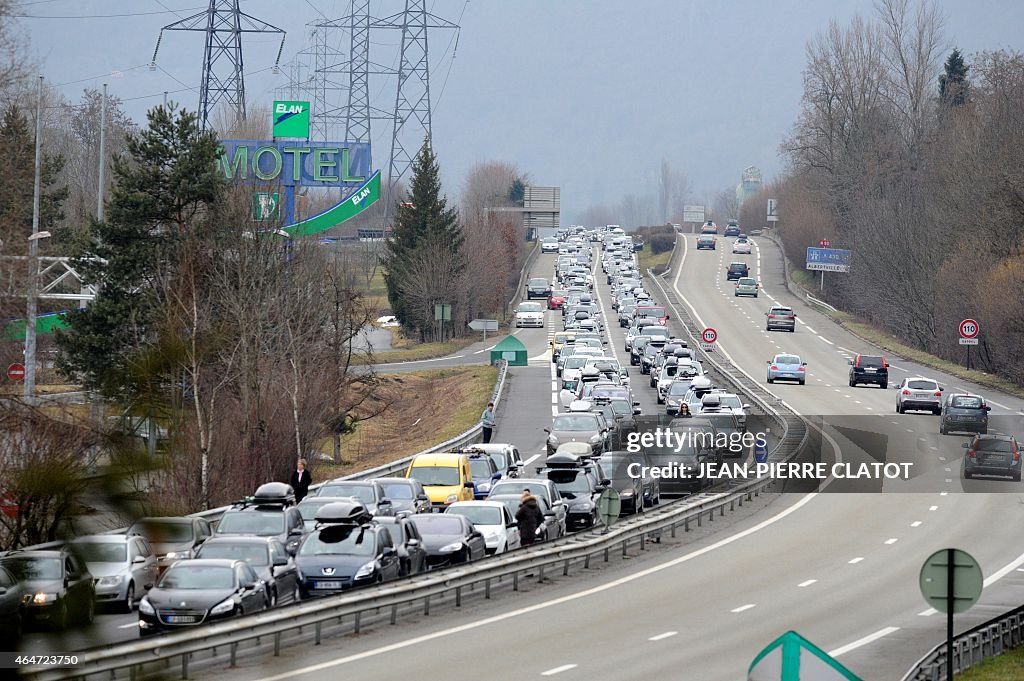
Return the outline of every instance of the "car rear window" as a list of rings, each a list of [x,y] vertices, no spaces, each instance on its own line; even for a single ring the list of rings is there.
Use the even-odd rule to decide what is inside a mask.
[[[986,438],[984,439],[979,439],[975,444],[975,451],[998,452],[1013,452],[1012,444],[1009,440],[993,439]]]
[[[937,385],[934,382],[925,380],[912,380],[908,382],[908,388],[912,389],[923,390],[933,390],[937,389]]]
[[[859,366],[864,367],[881,367],[885,364],[883,358],[879,356],[867,356],[861,355],[859,361]]]
[[[735,271],[744,271],[748,268],[745,264],[739,263],[734,263],[730,265],[730,270]]]
[[[775,364],[781,364],[788,365],[799,364],[802,362],[798,356],[784,355],[778,355],[775,360]]]
[[[980,409],[982,406],[982,401],[980,397],[966,396],[956,396],[951,399],[951,405],[953,408],[966,409]]]
[[[755,280],[751,278],[741,278],[738,282],[739,285],[752,286],[756,284]]]
[[[786,316],[787,315],[792,315],[793,311],[789,308],[776,307],[771,309],[770,314]]]

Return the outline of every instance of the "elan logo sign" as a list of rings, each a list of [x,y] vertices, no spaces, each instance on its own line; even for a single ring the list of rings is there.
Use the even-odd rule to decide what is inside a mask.
[[[298,138],[308,138],[310,123],[310,103],[306,101],[275,101],[273,107],[273,138],[285,137]]]

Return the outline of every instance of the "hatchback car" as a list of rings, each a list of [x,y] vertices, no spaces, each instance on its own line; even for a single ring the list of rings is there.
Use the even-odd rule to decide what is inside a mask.
[[[857,355],[854,359],[849,361],[850,366],[849,377],[849,386],[854,387],[860,384],[875,384],[884,389],[888,387],[888,364],[883,356]]]
[[[353,480],[337,479],[326,482],[317,489],[316,496],[342,497],[353,497],[359,500],[367,509],[371,515],[391,515],[395,512],[392,501],[387,495],[381,483],[373,480]]]
[[[896,413],[904,413],[908,410],[924,410],[939,414],[942,408],[942,398],[944,388],[932,379],[918,377],[905,379],[897,386]]]
[[[757,298],[759,291],[759,285],[755,279],[748,277],[744,277],[737,280],[737,281],[734,293],[734,297],[747,296]]]
[[[534,302],[523,302],[518,307],[515,316],[516,328],[531,327],[544,328],[544,313],[542,304]]]
[[[703,234],[698,237],[696,246],[697,250],[716,250],[716,244],[717,240],[713,234]]]
[[[708,219],[703,225],[701,229],[701,234],[718,234],[718,229],[716,223]]]
[[[1021,482],[1021,456],[1019,446],[1015,438],[1009,436],[993,435],[976,435],[971,441],[961,446],[967,450],[963,458],[962,471],[964,479],[970,479],[977,475],[987,475],[1011,477],[1014,482]]]
[[[484,536],[487,554],[491,555],[507,553],[509,551],[520,548],[521,542],[518,527],[512,513],[502,502],[490,500],[467,502],[458,502],[449,506],[444,513],[455,515],[461,515],[469,519],[473,524]]]
[[[992,409],[985,402],[983,396],[968,394],[948,394],[945,399],[940,415],[940,434],[944,435],[953,432],[969,432],[987,434],[988,430],[988,412]]]
[[[442,514],[420,515],[412,518],[422,538],[427,552],[427,562],[429,567],[433,568],[476,561],[486,556],[486,541],[482,532],[476,528],[469,518],[456,514],[450,514],[446,512]]]
[[[749,241],[741,240],[743,241],[737,241],[733,244],[732,251],[733,254],[745,254],[749,255],[752,251],[751,245]]]
[[[378,478],[374,480],[382,487],[387,498],[391,501],[392,509],[396,514],[403,511],[418,513],[431,511],[430,500],[423,486],[418,480],[406,478],[390,477],[388,478]]]
[[[550,428],[543,429],[548,433],[546,448],[549,456],[554,454],[560,444],[567,442],[583,442],[591,445],[593,451],[597,454],[604,450],[608,442],[609,427],[600,414],[589,412],[582,413],[564,413],[554,417]]]
[[[531,278],[526,285],[527,293],[527,299],[540,298],[548,298],[551,294],[551,286],[547,279],[541,278]]]
[[[240,560],[222,559],[180,560],[166,570],[155,587],[139,603],[139,633],[143,637],[163,632],[172,631],[265,610],[269,603],[265,586],[251,566]]]
[[[298,571],[295,563],[279,540],[260,537],[214,537],[209,540],[198,550],[197,559],[221,559],[240,560],[246,562],[263,582],[268,592],[268,607],[275,607],[279,604],[297,602],[301,598],[298,581]]]
[[[101,534],[79,537],[72,542],[71,548],[85,562],[89,572],[94,577],[97,603],[110,603],[128,612],[133,611],[138,599],[156,583],[158,575],[157,559],[147,540],[140,536],[114,535]]]
[[[422,573],[427,570],[427,553],[423,543],[423,539],[411,518],[411,514],[403,512],[396,516],[377,516],[373,521],[388,531],[398,554],[400,568],[399,573],[400,578]]]
[[[62,631],[73,621],[88,624],[92,622],[95,614],[95,594],[94,579],[82,561],[70,550],[65,548],[50,550],[32,550],[16,551],[4,556],[0,563],[22,586],[26,593],[24,615],[27,620],[47,623],[53,630]]]
[[[796,314],[793,309],[785,306],[773,305],[766,314],[766,331],[779,330],[794,332],[796,323]]]
[[[795,381],[804,386],[806,379],[806,362],[802,362],[801,358],[797,355],[779,353],[773,359],[768,361],[767,383],[771,384],[778,380]]]
[[[729,264],[727,271],[727,281],[736,280],[750,276],[749,267],[746,263],[740,262],[733,262]]]

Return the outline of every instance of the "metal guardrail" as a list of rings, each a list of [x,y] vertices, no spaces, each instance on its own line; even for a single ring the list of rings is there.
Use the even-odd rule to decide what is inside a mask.
[[[531,250],[528,254],[521,269],[521,274],[519,279],[513,296],[507,304],[505,310],[505,314],[507,318],[508,311],[520,298],[524,287],[524,283],[540,251],[540,245],[541,241],[538,239]]]
[[[162,636],[157,640],[139,641],[81,653],[75,670],[57,670],[35,667],[21,671],[23,677],[45,681],[73,676],[82,679],[102,673],[104,681],[118,678],[117,672],[126,670],[132,680],[151,671],[163,673],[176,659],[183,678],[188,678],[190,666],[198,653],[211,652],[207,662],[227,657],[233,667],[243,646],[247,656],[259,651],[279,655],[283,641],[291,646],[294,640],[312,636],[319,645],[325,627],[339,626],[347,619],[356,633],[375,617],[396,624],[402,609],[417,606],[414,612],[428,614],[432,605],[447,597],[459,608],[464,596],[481,592],[487,600],[495,587],[511,585],[516,592],[522,579],[534,576],[543,583],[546,570],[561,569],[561,574],[568,577],[573,566],[588,568],[596,557],[607,562],[614,549],[626,556],[631,545],[643,551],[649,538],[658,542],[667,530],[674,539],[680,527],[686,531],[723,515],[775,486],[776,481],[768,477],[741,483],[726,492],[685,499],[624,521],[603,534],[592,531],[466,566],[457,567],[344,596],[324,599],[191,630]],[[771,452],[772,457],[792,458],[803,448],[808,433],[788,433],[793,423],[759,395],[748,395],[787,430]],[[385,475],[401,467],[400,461],[348,477]],[[436,448],[454,446],[460,439],[476,436],[480,424]],[[501,365],[495,393],[497,403],[504,383],[506,367]],[[726,376],[732,375],[714,359],[710,360]],[[692,335],[680,316],[677,320]]]
[[[818,299],[812,296],[808,293],[805,293],[805,297],[808,302],[826,309],[834,313],[839,311],[834,307],[821,300]]]
[[[987,659],[1024,644],[1024,606],[1021,606],[955,636],[953,644],[953,667],[954,675],[959,674]],[[948,681],[946,675],[946,642],[943,641],[924,656],[902,677],[902,681]]]

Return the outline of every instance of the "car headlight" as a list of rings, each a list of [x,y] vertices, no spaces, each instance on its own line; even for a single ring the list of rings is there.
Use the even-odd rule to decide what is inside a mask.
[[[594,508],[594,504],[590,501],[581,503],[577,507],[578,509],[585,512],[591,512]]]
[[[448,552],[452,552],[460,550],[462,547],[462,542],[454,542],[440,548],[439,551],[443,553]]]
[[[374,561],[372,561],[365,564],[358,569],[354,576],[354,579],[357,579],[369,577],[374,573],[376,565]]]
[[[591,443],[596,443],[601,441],[603,437],[599,434],[594,434],[589,439]]]
[[[491,482],[482,482],[477,484],[476,487],[477,491],[482,492],[489,492],[491,487]]]
[[[100,586],[115,586],[120,584],[123,580],[123,575],[116,575],[114,576],[108,576],[99,578],[98,583],[96,583]]]
[[[155,611],[151,603],[145,597],[140,600],[138,606],[139,612],[144,614],[151,615],[155,615]]]
[[[679,400],[673,400],[669,399],[668,401],[668,405],[671,406],[678,406],[679,404]]]
[[[550,434],[547,439],[547,442],[550,444],[557,445],[559,441],[558,437],[554,434]]]
[[[628,498],[634,496],[634,491],[632,490],[625,490],[619,493],[620,498]]]
[[[38,592],[33,595],[32,602],[37,605],[55,602],[59,595],[55,593],[50,593]]]
[[[188,556],[183,552],[169,552],[163,556],[168,560],[172,560],[180,558],[185,558]]]
[[[448,496],[446,500],[446,503],[453,503],[457,501],[458,501],[458,495],[454,494],[448,495]]]
[[[210,615],[222,615],[231,613],[235,608],[235,603],[233,598],[228,598],[212,608],[210,611]]]

